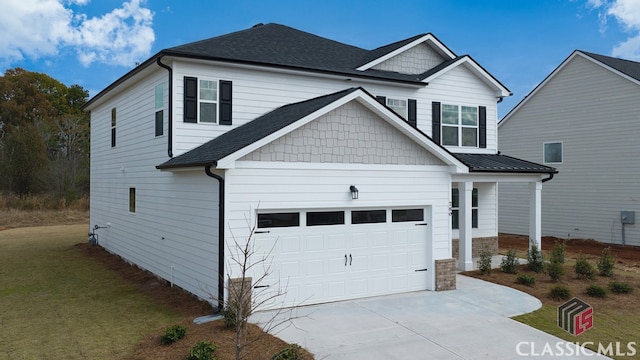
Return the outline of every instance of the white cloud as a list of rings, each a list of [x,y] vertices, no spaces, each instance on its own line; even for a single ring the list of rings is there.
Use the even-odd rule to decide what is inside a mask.
[[[595,9],[598,9],[601,23],[601,31],[605,31],[608,18],[613,18],[629,34],[629,38],[615,46],[612,51],[612,55],[618,57],[635,60],[640,60],[640,0],[588,0],[588,5]]]
[[[8,0],[0,14],[0,31],[3,35],[0,39],[0,63],[10,64],[26,58],[35,59],[54,56],[64,49],[70,48],[75,50],[79,60],[85,67],[94,62],[118,65],[130,66],[148,56],[155,38],[152,25],[154,13],[144,6],[145,0],[131,0],[110,12],[101,16],[91,18],[81,13],[74,13],[69,5],[82,6],[87,5],[90,0]]]

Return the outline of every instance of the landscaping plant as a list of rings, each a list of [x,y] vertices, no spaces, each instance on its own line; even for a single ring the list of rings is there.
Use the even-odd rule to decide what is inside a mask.
[[[294,343],[282,349],[272,356],[271,360],[303,360],[303,355],[300,346]]]
[[[590,285],[586,290],[586,294],[589,296],[593,297],[602,298],[606,297],[606,289],[600,286],[596,285]]]
[[[218,348],[209,341],[200,341],[194,345],[190,350],[189,354],[186,359],[189,360],[214,360],[218,359],[214,356],[214,352]]]
[[[533,286],[535,284],[536,280],[534,276],[526,274],[520,274],[516,279],[516,283],[529,286]]]
[[[564,265],[561,263],[553,261],[550,261],[546,266],[546,271],[549,276],[552,280],[557,282],[564,274],[565,272]]]
[[[538,248],[536,245],[532,245],[527,254],[527,267],[528,269],[537,273],[541,273],[544,269],[544,265],[542,252]]]
[[[600,275],[610,277],[614,275],[615,260],[611,252],[609,247],[603,249],[601,256],[597,265],[598,270]]]
[[[553,287],[550,292],[549,296],[555,300],[567,300],[572,297],[571,296],[571,290],[567,287],[563,285],[558,285],[554,287]]]
[[[180,325],[173,325],[165,330],[165,331],[161,337],[160,342],[164,345],[168,345],[176,342],[180,340],[185,337],[187,331],[185,327]]]
[[[581,252],[574,266],[574,270],[578,278],[585,279],[589,279],[593,280],[595,277],[595,268]]]
[[[515,250],[513,249],[509,249],[506,256],[503,257],[501,264],[501,270],[506,273],[515,274],[519,273],[519,265]]]
[[[617,281],[612,281],[609,285],[609,289],[614,293],[623,294],[627,294],[631,293],[633,289],[629,283]]]
[[[487,250],[483,250],[480,255],[480,259],[478,261],[478,268],[481,274],[485,275],[489,275],[491,273],[492,269],[492,253]]]
[[[566,260],[566,246],[564,241],[556,241],[553,248],[552,249],[549,260],[550,262],[554,262],[562,264],[564,264]]]

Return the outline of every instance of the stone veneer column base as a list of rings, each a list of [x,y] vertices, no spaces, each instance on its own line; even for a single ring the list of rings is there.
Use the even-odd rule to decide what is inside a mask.
[[[493,255],[498,255],[498,236],[493,236],[491,237],[480,237],[472,239],[472,258],[477,258],[481,256],[482,251],[486,249]],[[452,254],[453,258],[457,259],[459,252],[459,239],[452,239]]]
[[[452,290],[456,290],[456,285],[457,261],[454,257],[449,259],[439,259],[435,260],[436,291]]]

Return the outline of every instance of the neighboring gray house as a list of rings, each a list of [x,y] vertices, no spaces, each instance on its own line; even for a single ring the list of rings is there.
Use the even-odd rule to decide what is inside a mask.
[[[635,223],[635,211],[640,210],[640,139],[637,128],[640,123],[640,63],[576,50],[499,122],[499,150],[514,156],[556,167],[559,171],[552,182],[544,183],[542,197],[542,235],[564,238],[587,238],[610,243],[640,245],[640,224]],[[517,184],[499,184],[499,231],[505,233],[526,234],[528,230],[520,220],[527,215],[526,193]]]

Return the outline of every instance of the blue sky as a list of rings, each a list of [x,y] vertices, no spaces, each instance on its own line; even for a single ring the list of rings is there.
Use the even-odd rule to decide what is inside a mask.
[[[640,0],[447,0],[399,0],[388,2],[365,0],[289,0],[234,1],[199,0],[5,0],[0,17],[0,72],[17,67],[46,74],[68,85],[79,84],[94,95],[131,69],[138,62],[142,62],[162,49],[247,28],[257,23],[279,23],[335,40],[368,49],[374,48],[419,34],[431,32],[458,55],[469,54],[514,93],[500,104],[499,112],[502,117],[567,57],[576,49],[640,61]]]

